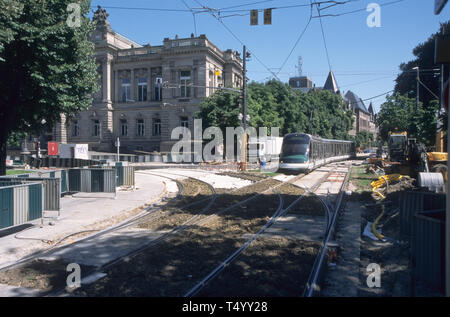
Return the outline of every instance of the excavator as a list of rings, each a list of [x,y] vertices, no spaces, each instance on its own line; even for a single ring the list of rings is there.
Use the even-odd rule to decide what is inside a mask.
[[[427,152],[425,145],[414,138],[408,138],[407,132],[403,131],[401,132],[389,132],[388,143],[388,155],[390,163],[397,163],[410,168],[412,174],[417,178],[419,186],[423,187],[427,187],[431,190],[440,191],[444,191],[444,185],[447,181],[447,153],[443,151],[443,140],[442,133],[438,132],[436,139],[436,152]]]

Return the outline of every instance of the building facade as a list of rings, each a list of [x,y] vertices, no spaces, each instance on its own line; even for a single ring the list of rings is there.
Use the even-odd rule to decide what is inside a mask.
[[[120,151],[126,153],[153,152],[169,152],[176,141],[171,139],[171,133],[173,129],[180,126],[187,127],[193,134],[193,123],[195,114],[199,109],[199,105],[205,97],[212,95],[219,87],[229,87],[240,88],[242,84],[242,61],[239,53],[231,50],[222,51],[204,35],[186,38],[163,39],[163,46],[140,45],[112,30],[107,18],[108,14],[100,6],[93,16],[97,26],[93,36],[101,89],[95,94],[92,107],[86,111],[81,112],[74,118],[64,124],[64,117],[54,131],[54,140],[70,143],[87,143],[91,151],[106,152],[115,152],[115,140],[120,137]]]

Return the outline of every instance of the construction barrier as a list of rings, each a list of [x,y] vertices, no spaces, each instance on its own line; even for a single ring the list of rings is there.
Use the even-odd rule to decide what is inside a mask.
[[[43,205],[43,186],[41,182],[29,182],[23,181],[23,184],[18,184],[20,180],[14,180],[14,182],[9,182],[5,180],[0,180],[0,229],[13,226],[19,225],[42,217]]]
[[[44,210],[53,211],[59,211],[61,207],[61,178],[40,178],[34,177],[20,178],[4,177],[0,177],[0,183],[6,182],[12,185],[17,184],[23,184],[33,182],[42,182],[43,190]]]
[[[99,192],[116,193],[116,170],[111,168],[107,169],[101,168],[82,168],[78,169],[68,169],[68,176],[69,192]]]
[[[401,193],[399,200],[400,206],[400,236],[402,240],[406,241],[410,240],[413,233],[413,220],[415,215],[421,212],[444,209],[446,205],[446,195],[441,193],[439,194],[428,192],[410,191],[406,191]]]
[[[415,278],[424,282],[429,286],[444,292],[445,270],[445,209],[442,210],[419,213],[414,216],[413,225],[414,233],[412,237],[411,254],[412,269]]]
[[[124,167],[123,162],[117,162],[116,161],[115,166],[109,166],[105,165],[100,167],[104,169],[111,168],[115,169],[116,173],[117,181],[117,186],[135,186],[135,167],[133,166],[125,166]]]

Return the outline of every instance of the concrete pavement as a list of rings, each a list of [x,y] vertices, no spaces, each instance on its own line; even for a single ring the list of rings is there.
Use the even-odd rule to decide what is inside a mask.
[[[55,242],[70,234],[85,230],[100,230],[120,222],[140,212],[138,208],[156,201],[166,192],[167,184],[174,189],[172,182],[161,177],[136,173],[136,190],[118,190],[116,200],[114,194],[92,193],[81,193],[71,196],[66,196],[61,199],[61,214],[58,219],[44,218],[42,228],[40,225],[41,219],[34,221],[35,226],[30,229],[0,238],[0,268],[8,265],[30,255],[49,248],[50,244],[40,241],[45,240]],[[57,212],[45,212],[44,217],[55,217]],[[68,238],[67,243],[74,242]],[[54,225],[49,224],[54,221]]]

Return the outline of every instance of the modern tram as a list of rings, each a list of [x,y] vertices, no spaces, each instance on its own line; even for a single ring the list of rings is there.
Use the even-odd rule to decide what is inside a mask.
[[[355,142],[352,141],[325,139],[307,134],[301,133],[292,133],[284,136],[281,151],[279,169],[298,172],[308,172],[328,163],[352,158],[356,156],[356,151]]]

